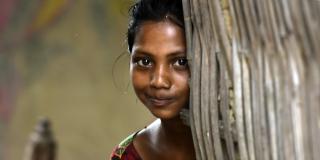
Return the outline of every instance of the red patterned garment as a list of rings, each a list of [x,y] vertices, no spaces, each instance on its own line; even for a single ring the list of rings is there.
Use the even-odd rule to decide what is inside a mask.
[[[113,151],[110,157],[110,160],[142,160],[138,153],[135,149],[133,143],[133,141],[137,133],[134,133],[121,142]]]

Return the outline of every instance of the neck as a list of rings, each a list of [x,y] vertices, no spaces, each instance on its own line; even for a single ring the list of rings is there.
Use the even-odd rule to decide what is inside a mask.
[[[160,119],[161,123],[160,126],[162,131],[164,131],[164,133],[177,134],[191,135],[191,131],[190,127],[184,124],[183,124],[182,120],[178,117],[171,119]],[[186,134],[187,133],[189,134]]]
[[[143,131],[138,135],[135,146],[139,146],[139,141],[142,147],[144,143],[147,149],[147,153],[146,151],[144,157],[154,157],[155,155],[161,159],[182,159],[186,160],[191,159],[195,159],[195,154],[192,137],[191,130],[189,127],[183,124],[182,120],[178,117],[170,120],[158,119],[150,125]],[[144,152],[139,152],[142,153]]]
[[[185,125],[180,118],[181,117],[177,117],[172,119],[166,120],[162,119],[160,120],[161,122],[159,129],[161,140],[163,140],[172,145],[176,147],[192,147],[193,149],[193,143],[191,131],[190,127]]]

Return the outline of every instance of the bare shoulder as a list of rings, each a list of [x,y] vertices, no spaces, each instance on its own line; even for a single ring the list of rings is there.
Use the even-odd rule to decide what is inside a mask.
[[[155,154],[154,148],[156,148],[154,140],[157,139],[157,132],[161,122],[159,121],[161,120],[156,120],[144,129],[139,132],[136,136],[133,142],[133,144],[135,148],[139,154],[143,159],[149,159],[145,157],[149,157]]]

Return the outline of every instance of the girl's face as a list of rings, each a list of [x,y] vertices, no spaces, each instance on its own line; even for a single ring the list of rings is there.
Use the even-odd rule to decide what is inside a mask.
[[[132,50],[131,56],[130,69],[132,81],[135,92],[144,105],[149,109],[154,116],[163,119],[169,119],[174,118],[179,115],[180,110],[188,105],[189,95],[189,86],[188,82],[189,74],[189,70],[186,55],[186,50],[184,32],[180,27],[168,21],[155,22],[149,21],[151,22],[146,22],[141,25],[136,35]]]

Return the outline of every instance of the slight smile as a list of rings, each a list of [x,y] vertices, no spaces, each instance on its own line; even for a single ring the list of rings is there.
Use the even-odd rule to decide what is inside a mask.
[[[146,96],[150,103],[154,106],[162,107],[166,106],[170,104],[174,101],[174,98],[170,97],[155,97],[147,95]]]

